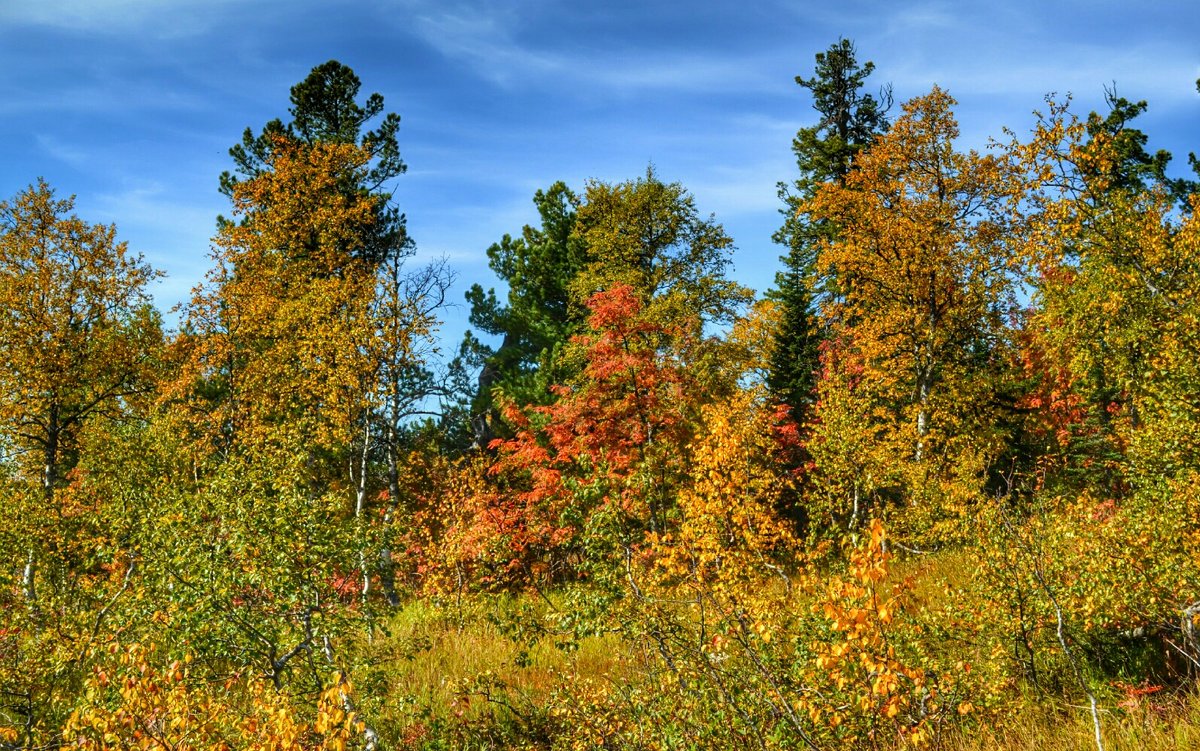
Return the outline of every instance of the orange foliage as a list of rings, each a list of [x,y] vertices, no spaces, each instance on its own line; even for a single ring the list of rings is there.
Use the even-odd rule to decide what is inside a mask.
[[[512,439],[493,442],[498,457],[490,472],[506,486],[472,523],[506,540],[516,565],[521,559],[568,553],[597,513],[605,514],[628,536],[663,529],[669,510],[671,491],[681,470],[689,427],[687,408],[691,380],[673,347],[687,336],[680,328],[644,317],[642,298],[630,285],[618,285],[589,299],[589,331],[572,339],[586,361],[581,374],[571,385],[554,387],[559,401],[526,414],[508,404],[505,417],[517,432]]]

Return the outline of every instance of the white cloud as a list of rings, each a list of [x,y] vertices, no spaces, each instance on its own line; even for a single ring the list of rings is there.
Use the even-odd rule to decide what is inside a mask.
[[[526,83],[556,80],[574,85],[580,92],[595,87],[624,91],[640,90],[713,91],[764,88],[763,69],[769,58],[726,55],[712,49],[697,53],[637,50],[636,54],[576,44],[569,52],[557,51],[521,38],[522,19],[536,13],[536,8],[524,7],[519,15],[511,6],[467,0],[456,2],[428,2],[424,0],[398,0],[394,3],[406,11],[401,23],[439,53],[472,69],[475,74],[505,89]]]
[[[514,37],[516,21],[512,13],[488,5],[474,6],[470,4],[448,4],[420,9],[412,20],[415,30],[425,41],[446,57],[467,63],[484,77],[500,85],[509,85],[514,78],[552,73],[562,69],[564,61],[553,55],[529,49],[517,42]]]
[[[0,4],[0,24],[43,26],[79,32],[129,34],[135,33],[161,38],[177,38],[201,33],[218,24],[220,20],[215,10],[238,4],[239,0],[19,0]]]
[[[897,8],[887,20],[885,26],[888,32],[892,34],[908,34],[918,30],[923,31],[953,29],[957,22],[953,9],[940,2],[920,4]]]
[[[201,92],[170,88],[161,81],[149,80],[137,81],[106,75],[89,79],[85,82],[50,90],[39,89],[31,85],[24,90],[8,90],[0,98],[0,114],[31,112],[79,112],[94,113],[175,111],[194,113],[202,113],[211,110],[212,104]]]
[[[130,222],[148,228],[177,231],[199,230],[199,234],[206,241],[214,232],[216,214],[220,209],[218,197],[211,201],[197,202],[195,196],[173,195],[166,184],[156,181],[138,181],[116,191],[97,193],[93,202],[99,210],[111,216],[110,221]]]
[[[947,87],[957,98],[989,96],[1033,95],[1028,108],[1036,108],[1044,94],[1055,92],[1062,94],[1070,92],[1087,99],[1100,98],[1104,87],[1116,81],[1120,93],[1161,103],[1194,97],[1195,62],[1185,54],[1162,47],[1134,47],[1121,51],[1091,46],[1065,46],[1051,56],[1047,54],[1040,57],[1015,53],[1013,59],[1000,63],[995,58],[983,59],[957,54],[938,65],[911,64],[897,71],[891,77],[898,88],[916,92],[927,90],[934,82]]]
[[[80,197],[78,212],[90,220],[116,224],[119,238],[128,241],[132,250],[143,253],[151,263],[167,272],[170,285],[190,288],[209,266],[210,241],[215,232],[216,215],[224,209],[218,197],[206,202],[156,181],[130,181],[120,189]]]
[[[698,207],[702,213],[713,212],[719,221],[724,218],[765,213],[772,214],[780,208],[781,202],[778,197],[776,184],[770,178],[775,174],[780,180],[790,177],[795,168],[782,160],[737,167],[715,167],[705,177],[693,180],[685,184],[696,197]]]
[[[83,168],[92,161],[85,150],[71,146],[54,137],[44,134],[39,134],[34,137],[39,148],[50,157],[73,168]]]

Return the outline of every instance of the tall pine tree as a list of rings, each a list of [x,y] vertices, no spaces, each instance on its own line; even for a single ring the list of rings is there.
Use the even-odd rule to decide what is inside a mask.
[[[232,199],[234,187],[239,181],[253,179],[269,169],[272,153],[279,143],[294,141],[309,147],[319,143],[359,145],[370,156],[370,162],[357,182],[343,186],[347,194],[366,193],[375,197],[375,215],[372,219],[373,230],[361,238],[362,246],[352,252],[375,266],[392,258],[412,255],[413,245],[406,231],[405,217],[391,201],[390,183],[408,169],[400,156],[398,140],[400,117],[395,113],[384,113],[384,99],[380,93],[371,93],[361,105],[357,100],[362,82],[351,68],[334,59],[313,68],[305,80],[292,87],[290,93],[292,122],[286,123],[279,119],[270,120],[257,137],[249,127],[243,132],[242,142],[228,150],[235,164],[234,172],[226,171],[220,176],[220,191]],[[377,127],[367,130],[368,126],[378,119]]]
[[[802,203],[812,197],[820,185],[834,180],[840,184],[851,169],[855,155],[889,128],[886,112],[891,103],[890,88],[884,88],[878,97],[862,93],[865,81],[875,68],[871,61],[859,66],[853,42],[842,39],[817,56],[813,78],[796,77],[796,83],[812,92],[814,109],[822,116],[816,125],[799,130],[792,143],[800,176],[791,183],[779,182],[779,195],[784,202],[785,223],[773,236],[774,241],[788,247],[788,253],[781,258],[785,267],[776,277],[777,289],[770,293],[782,306],[782,319],[771,358],[768,385],[777,400],[791,407],[796,414],[812,400],[819,357],[820,336],[814,313],[815,302],[823,295],[837,294],[834,288],[815,273],[818,242],[837,230],[826,222],[812,221],[798,212]]]

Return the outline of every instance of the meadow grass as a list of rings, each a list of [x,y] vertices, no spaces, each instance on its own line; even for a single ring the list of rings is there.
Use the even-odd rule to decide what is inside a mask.
[[[387,616],[386,629],[361,650],[370,667],[367,693],[375,698],[373,710],[390,737],[404,739],[406,748],[550,748],[553,744],[545,714],[548,707],[574,694],[582,685],[607,686],[620,691],[647,681],[633,656],[636,648],[616,634],[565,639],[548,626],[557,596],[526,595],[473,595],[450,601],[415,600]],[[1085,751],[1096,748],[1091,717],[1086,707],[1071,706],[1058,697],[1037,696],[1026,686],[1027,695],[1012,697],[1011,708],[972,719],[960,727],[948,727],[936,748],[952,751],[1050,750]],[[1102,733],[1105,751],[1200,749],[1200,698],[1190,692],[1165,689],[1157,693],[1122,698],[1111,690],[1102,697]],[[898,558],[892,578],[912,577],[912,603],[933,609],[945,603],[948,590],[966,586],[973,560],[963,553]]]

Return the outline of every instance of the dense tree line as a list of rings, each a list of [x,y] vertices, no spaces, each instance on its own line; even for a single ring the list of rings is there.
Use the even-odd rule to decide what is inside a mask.
[[[553,184],[533,196],[541,224],[501,238],[486,254],[503,290],[469,288],[471,332],[450,362],[440,361],[438,318],[452,280],[445,265],[411,266],[414,244],[389,188],[403,174],[397,117],[342,63],[325,62],[292,90],[290,119],[247,130],[218,186],[231,202],[212,239],[212,269],[181,310],[179,330],[166,331],[145,290],[158,273],[41,180],[0,205],[0,562],[0,748],[946,748],[1031,706],[1067,716],[1081,706],[1100,749],[1135,699],[1192,689],[1200,660],[1200,235],[1198,182],[1177,176],[1135,122],[1148,105],[1107,92],[1108,112],[1075,116],[1069,102],[1049,99],[1030,130],[981,152],[960,149],[952,95],[939,88],[894,107],[890,87],[864,92],[874,67],[840,39],[796,82],[810,93],[818,119],[793,140],[799,176],[779,185],[784,222],[774,238],[785,250],[775,288],[761,299],[727,277],[734,241],[683,187],[649,171],[621,183]],[[479,670],[450,680],[453,646],[433,643],[440,632],[513,646],[505,671]],[[437,653],[439,678],[423,694],[406,666]]]

